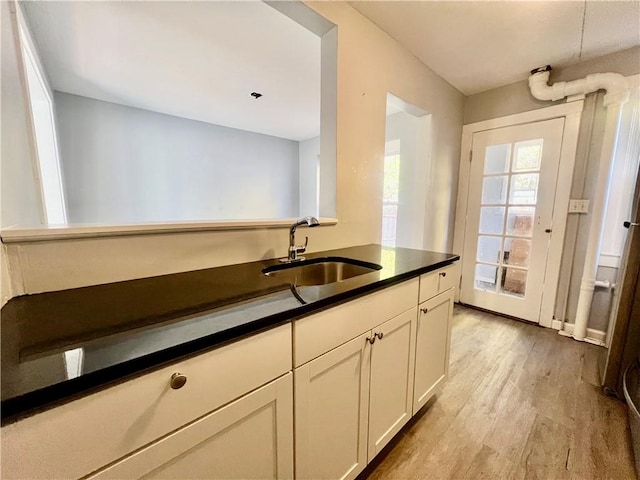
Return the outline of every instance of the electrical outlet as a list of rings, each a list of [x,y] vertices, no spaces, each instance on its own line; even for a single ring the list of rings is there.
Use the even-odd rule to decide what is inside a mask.
[[[589,199],[571,199],[569,204],[569,208],[568,213],[588,213],[589,203]]]

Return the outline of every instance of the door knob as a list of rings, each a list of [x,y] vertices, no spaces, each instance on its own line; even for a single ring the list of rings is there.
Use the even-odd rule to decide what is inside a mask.
[[[637,226],[640,225],[640,223],[636,222],[633,222],[625,221],[623,224],[624,227],[628,229],[629,228],[633,226]]]
[[[184,375],[180,373],[176,372],[171,377],[170,381],[170,385],[172,389],[179,389],[181,388],[185,385],[187,381],[187,377]]]

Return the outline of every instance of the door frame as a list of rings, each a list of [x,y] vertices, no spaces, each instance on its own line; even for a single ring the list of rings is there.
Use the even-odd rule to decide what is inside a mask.
[[[565,119],[561,148],[560,159],[552,219],[552,234],[545,268],[544,285],[539,321],[540,325],[548,328],[552,327],[567,220],[569,202],[578,142],[581,117],[584,105],[583,95],[573,101],[530,111],[469,124],[463,126],[462,135],[454,234],[453,251],[462,254],[465,238],[468,208],[468,196],[473,134],[489,130],[559,118]],[[462,273],[465,258],[461,255]],[[459,287],[456,294],[456,301],[459,301]],[[458,282],[460,287],[461,276]]]

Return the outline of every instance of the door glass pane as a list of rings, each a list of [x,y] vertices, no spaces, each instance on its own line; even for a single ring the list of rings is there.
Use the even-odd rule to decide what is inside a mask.
[[[531,237],[533,232],[535,209],[534,207],[509,207],[508,211],[507,228],[507,234],[514,236],[524,236]]]
[[[527,171],[540,169],[543,139],[537,139],[528,141],[515,143],[515,153],[512,171],[515,172]]]
[[[478,241],[477,256],[477,260],[485,262],[495,263],[499,263],[500,258],[501,241],[501,237],[479,236]]]
[[[504,221],[505,207],[481,207],[480,224],[479,234],[502,234]]]
[[[486,147],[485,156],[484,173],[485,175],[492,174],[507,173],[509,170],[509,164],[511,148],[511,144],[505,144],[501,145],[494,145]]]
[[[475,277],[475,289],[485,290],[496,291],[497,275],[498,267],[489,265],[480,264],[476,264]]]
[[[505,264],[526,267],[529,265],[529,260],[531,249],[531,241],[523,238],[506,238],[505,241],[504,254],[503,256]]]
[[[502,204],[506,203],[507,185],[508,176],[494,176],[490,177],[485,177],[483,180],[482,204]]]
[[[511,187],[509,197],[509,203],[516,204],[535,205],[537,200],[537,194],[539,178],[539,173],[529,173],[527,174],[521,174],[513,175],[511,179]]]
[[[527,271],[513,268],[505,268],[502,273],[501,284],[501,293],[504,293],[520,297],[524,297],[526,292]]]

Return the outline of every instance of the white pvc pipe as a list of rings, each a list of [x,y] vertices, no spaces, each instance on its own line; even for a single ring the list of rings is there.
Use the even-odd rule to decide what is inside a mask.
[[[622,75],[615,73],[604,73],[592,74],[582,79],[566,82],[557,82],[552,85],[548,85],[550,74],[550,70],[537,72],[533,74],[529,77],[529,86],[533,97],[539,100],[556,101],[571,95],[592,93],[602,89],[607,91],[604,100],[604,105],[607,106],[613,103],[618,103],[623,104],[628,100],[629,90],[626,80]]]
[[[590,220],[587,248],[574,327],[572,336],[577,340],[584,341],[586,337],[587,327],[596,280],[597,271],[604,228],[604,218],[608,201],[611,175],[620,121],[621,107],[629,98],[629,91],[625,78],[621,75],[613,73],[602,73],[589,75],[583,79],[566,82],[558,82],[552,85],[548,85],[550,70],[534,72],[529,78],[529,84],[532,96],[540,100],[558,100],[571,95],[591,93],[601,89],[607,90],[603,103],[607,110],[607,115],[595,190],[591,204]]]
[[[577,308],[573,335],[575,339],[582,340],[586,337],[587,327],[596,280],[598,264],[604,231],[604,219],[608,202],[611,176],[616,147],[622,103],[612,103],[607,106],[607,114],[597,179],[592,202],[591,220],[589,226],[588,240]]]

